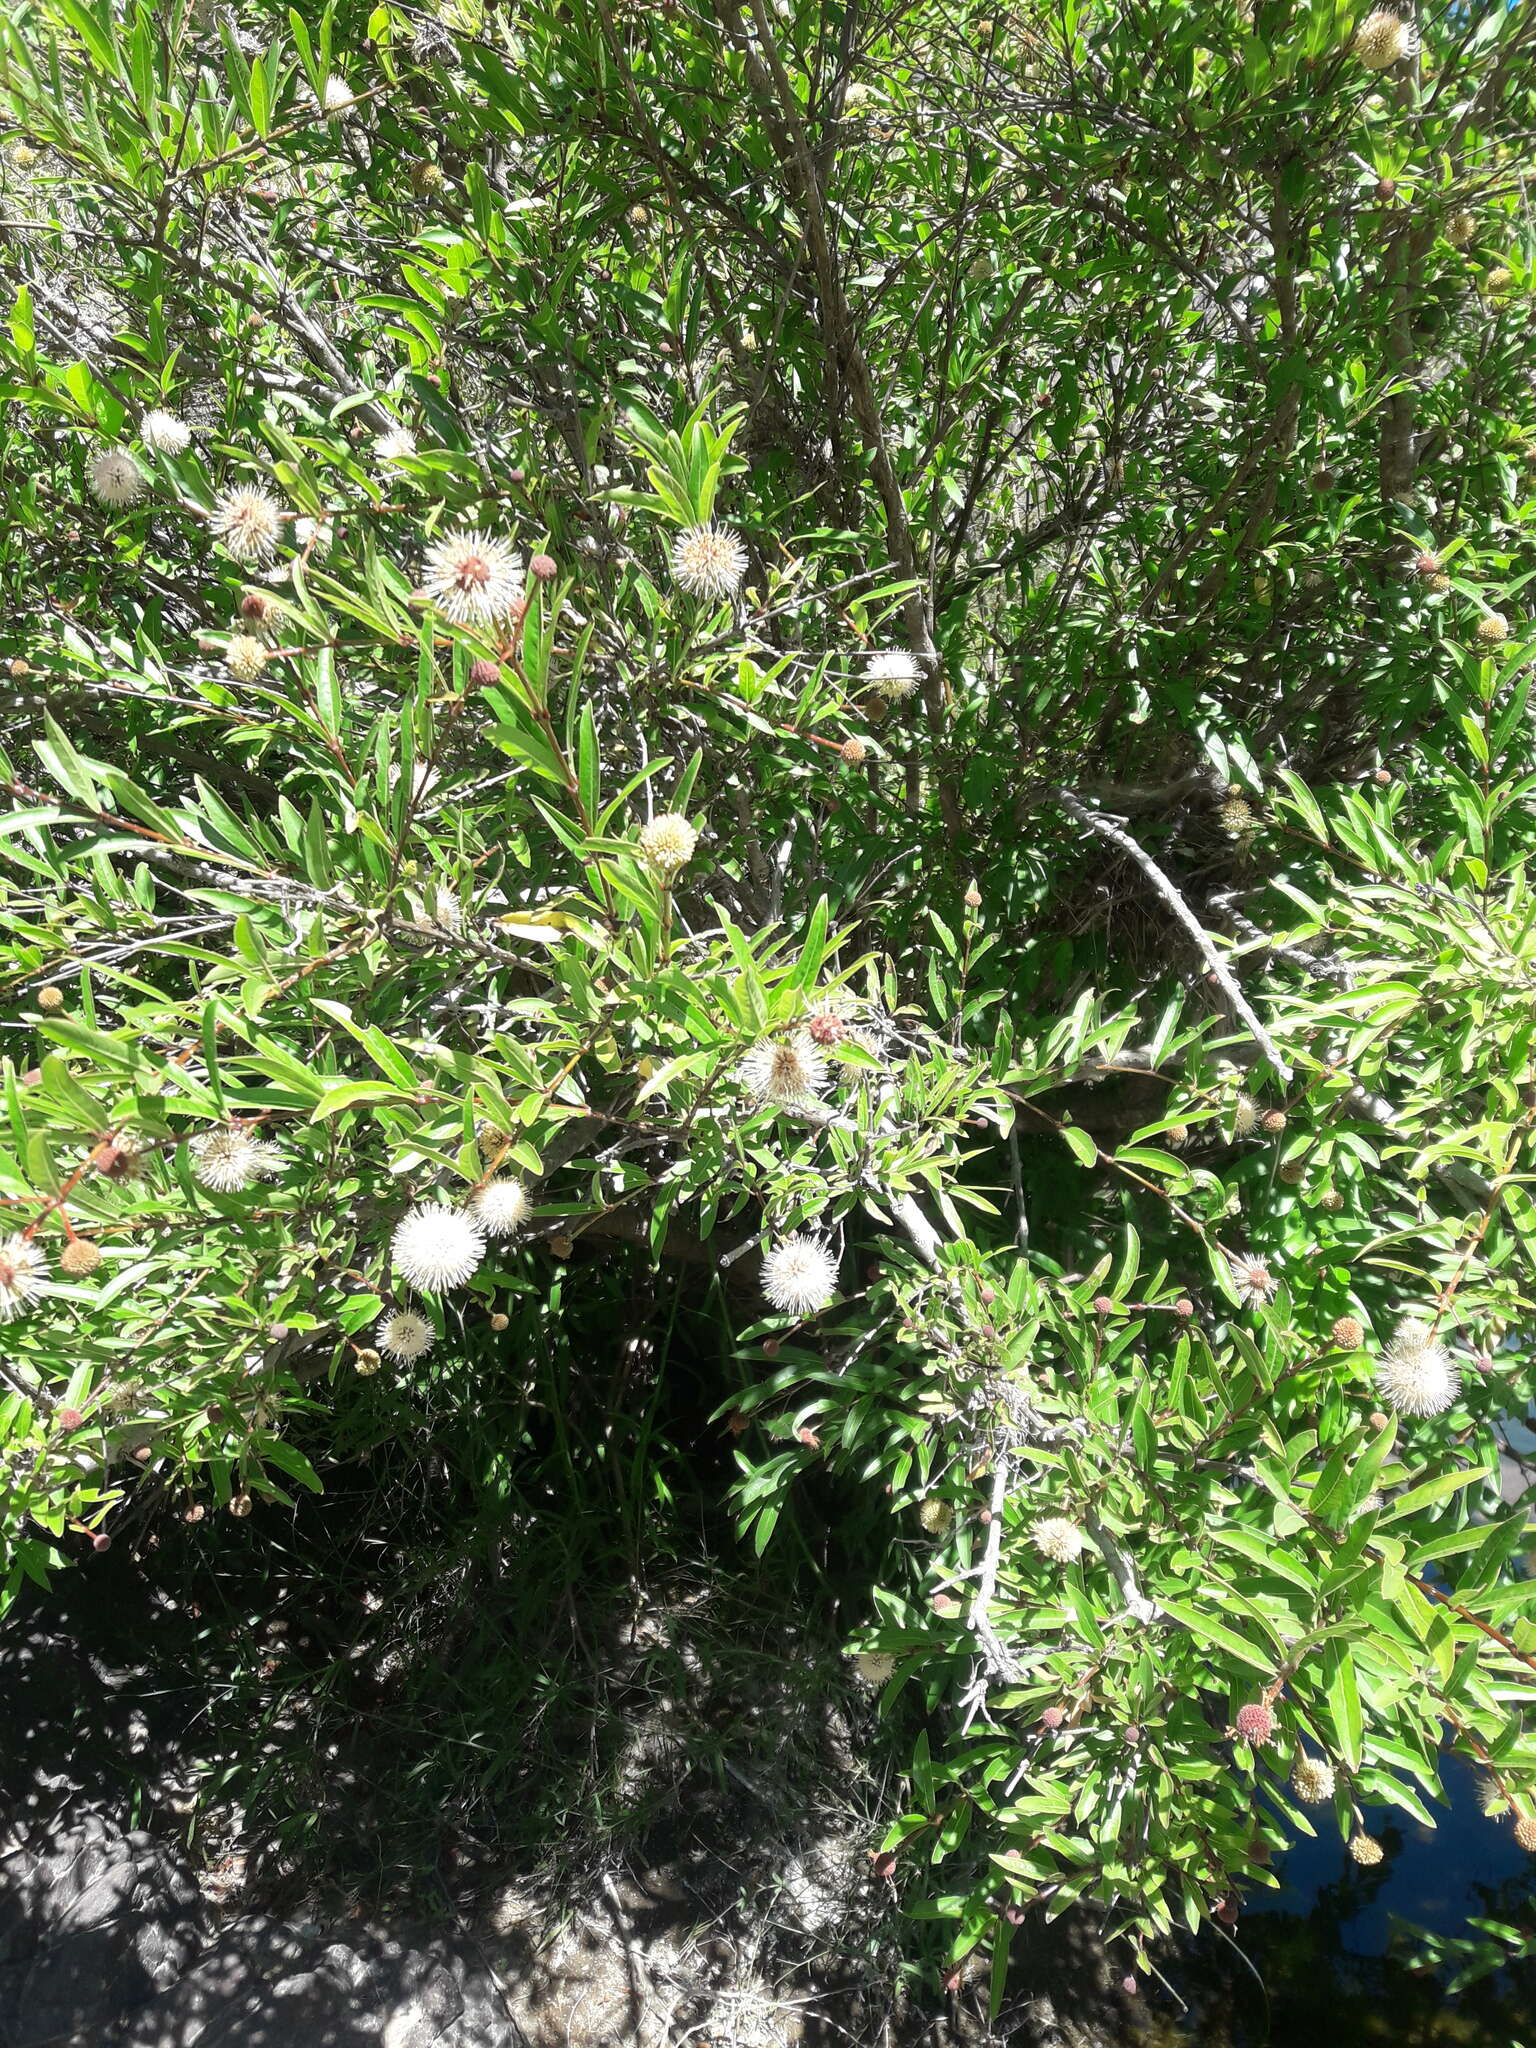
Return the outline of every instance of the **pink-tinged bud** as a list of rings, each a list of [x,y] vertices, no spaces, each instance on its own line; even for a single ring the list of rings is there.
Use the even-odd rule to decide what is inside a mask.
[[[91,1542],[93,1551],[99,1554],[104,1553],[112,1547],[113,1538],[107,1532],[99,1532],[92,1536]]]
[[[1180,1318],[1187,1319],[1193,1316],[1195,1312],[1195,1305],[1190,1298],[1181,1296],[1174,1304],[1174,1311]]]
[[[1429,552],[1422,552],[1416,558],[1414,564],[1415,572],[1422,578],[1428,579],[1441,573],[1441,562],[1436,554]]]
[[[498,664],[490,660],[481,658],[474,661],[470,667],[468,680],[471,687],[479,689],[489,687],[499,682],[501,673]]]
[[[509,473],[509,479],[514,484],[520,485],[526,481],[526,471],[521,467],[514,467]]]
[[[819,1046],[832,1046],[841,1042],[847,1035],[847,1027],[842,1018],[831,1012],[823,1012],[812,1016],[808,1021],[806,1029],[813,1040]]]
[[[781,1346],[780,1339],[771,1336],[763,1340],[762,1347],[765,1356],[772,1357],[777,1356]]]
[[[1040,1717],[1041,1726],[1053,1732],[1061,1727],[1066,1719],[1066,1710],[1057,1704],[1044,1709]]]
[[[858,767],[864,763],[867,757],[867,747],[862,739],[855,735],[847,737],[838,750],[844,764],[851,767]]]
[[[82,1412],[75,1408],[69,1407],[58,1411],[56,1418],[58,1427],[62,1433],[73,1433],[83,1426],[84,1418]]]
[[[1256,1702],[1246,1704],[1238,1710],[1235,1723],[1238,1735],[1247,1742],[1254,1745],[1266,1744],[1272,1737],[1274,1730],[1274,1715],[1268,1706]]]
[[[888,1879],[893,1876],[897,1863],[897,1854],[893,1851],[883,1851],[872,1854],[871,1863],[873,1873],[876,1877]]]
[[[1102,1317],[1112,1313],[1115,1305],[1112,1298],[1102,1294],[1095,1297],[1092,1303],[1092,1307],[1095,1314]]]
[[[248,592],[240,600],[239,609],[241,617],[246,621],[259,623],[267,619],[275,608],[272,600],[260,592]]]
[[[1122,1991],[1129,1996],[1135,1996],[1138,1992],[1138,1980],[1134,1975],[1128,1973],[1121,1980]]]
[[[1239,1907],[1237,1901],[1231,1898],[1225,1898],[1216,1906],[1216,1918],[1229,1928],[1237,1923],[1239,1915]]]
[[[1004,1909],[1004,1916],[1010,1925],[1015,1926],[1022,1924],[1026,1916],[1024,1907],[1016,1902],[1010,1902]]]
[[[547,554],[541,552],[533,555],[529,560],[528,573],[540,582],[552,581],[558,574],[558,566],[554,558]]]
[[[983,1286],[979,1292],[979,1298],[983,1306],[988,1307],[992,1306],[997,1300],[997,1291],[989,1286]]]

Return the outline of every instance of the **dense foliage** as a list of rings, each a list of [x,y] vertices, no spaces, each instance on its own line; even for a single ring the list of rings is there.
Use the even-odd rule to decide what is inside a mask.
[[[1432,1818],[1445,1746],[1478,1760],[1492,1807],[1536,1845],[1536,1742],[1521,1729],[1536,1651],[1521,1572],[1526,1480],[1499,1433],[1527,1404],[1536,965],[1528,599],[1536,524],[1527,143],[1536,115],[1531,22],[1499,7],[1362,19],[1323,0],[955,8],[778,1],[270,8],[11,0],[3,61],[5,719],[0,894],[7,1028],[1,1432],[9,1593],[107,1539],[143,1465],[222,1514],[321,1483],[289,1423],[351,1412],[378,1377],[440,1403],[495,1368],[512,1387],[492,1450],[504,1493],[585,1380],[609,1391],[613,1452],[660,1501],[678,1478],[621,1412],[682,1344],[712,1356],[744,1539],[783,1542],[810,1467],[882,1501],[890,1531],[852,1655],[913,1744],[906,1807],[881,1856],[912,1911],[946,1920],[949,1962],[989,1948],[1001,1986],[1014,1922],[1083,1901],[1130,1957],[1181,1924],[1228,1923],[1291,1829],[1335,1829],[1374,1862],[1367,1808]]]

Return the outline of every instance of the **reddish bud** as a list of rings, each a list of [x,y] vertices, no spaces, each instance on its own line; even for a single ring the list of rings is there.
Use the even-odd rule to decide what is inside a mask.
[[[1390,178],[1384,177],[1378,180],[1376,188],[1376,195],[1378,199],[1384,202],[1392,200],[1396,196],[1397,188],[1396,182]]]
[[[1193,1316],[1195,1312],[1195,1306],[1192,1300],[1186,1296],[1182,1296],[1174,1303],[1174,1311],[1179,1317],[1187,1319]]]
[[[1121,1980],[1122,1991],[1129,1996],[1137,1996],[1138,1988],[1138,1981],[1134,1974],[1127,1973]]]
[[[889,1879],[893,1876],[897,1863],[897,1854],[893,1851],[883,1851],[872,1854],[871,1863],[874,1876],[884,1879]]]
[[[497,663],[490,660],[481,658],[474,661],[469,670],[469,685],[473,688],[485,688],[496,684],[500,679],[500,669]]]
[[[558,575],[558,566],[554,558],[546,553],[538,552],[531,557],[528,564],[528,573],[540,582],[551,582]]]
[[[72,1433],[83,1426],[84,1418],[81,1411],[71,1406],[58,1411],[56,1418],[57,1425],[61,1432]]]
[[[1251,1744],[1258,1745],[1268,1742],[1274,1731],[1274,1716],[1269,1707],[1262,1703],[1247,1703],[1238,1710],[1235,1721],[1236,1730],[1240,1737]]]
[[[798,1432],[798,1440],[802,1445],[812,1448],[820,1448],[820,1440],[815,1431],[808,1427],[802,1427]]]
[[[1022,1924],[1026,1916],[1024,1907],[1016,1902],[1009,1902],[1004,1909],[1004,1916],[1010,1925],[1015,1926]]]
[[[99,1554],[108,1551],[112,1546],[113,1539],[110,1534],[103,1532],[98,1532],[91,1537],[92,1550]]]
[[[1095,1297],[1092,1303],[1092,1307],[1095,1314],[1102,1317],[1112,1313],[1115,1305],[1112,1298],[1102,1294]]]
[[[777,1356],[781,1347],[781,1340],[773,1335],[763,1340],[762,1348],[765,1356],[772,1357]]]
[[[1044,1709],[1039,1719],[1041,1726],[1051,1731],[1057,1730],[1064,1724],[1066,1717],[1066,1710],[1057,1704]]]
[[[808,1021],[806,1029],[813,1041],[820,1046],[833,1046],[841,1042],[847,1035],[847,1026],[841,1018],[830,1012],[822,1012],[812,1016]]]

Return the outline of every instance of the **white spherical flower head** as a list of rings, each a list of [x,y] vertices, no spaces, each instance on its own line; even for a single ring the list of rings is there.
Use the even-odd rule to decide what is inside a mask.
[[[684,815],[674,813],[664,813],[650,820],[640,831],[638,843],[643,860],[662,878],[670,880],[693,857],[699,834]]]
[[[430,1202],[417,1204],[399,1223],[392,1238],[391,1252],[394,1269],[408,1283],[428,1293],[462,1286],[474,1273],[486,1254],[486,1239],[478,1223],[463,1212]]]
[[[250,634],[235,634],[228,643],[225,652],[225,664],[230,675],[240,682],[253,682],[259,678],[269,660],[268,650],[260,640]]]
[[[1419,40],[1417,30],[1394,13],[1386,10],[1377,10],[1368,15],[1358,26],[1352,46],[1357,59],[1371,71],[1383,71],[1416,53]]]
[[[192,430],[184,421],[167,410],[155,409],[145,414],[140,427],[140,437],[144,446],[153,452],[178,457],[188,449],[192,439]]]
[[[895,1657],[886,1654],[869,1652],[860,1652],[854,1658],[855,1669],[860,1679],[873,1686],[883,1686],[894,1674],[896,1663]]]
[[[837,1262],[825,1241],[800,1231],[781,1241],[764,1256],[761,1272],[762,1290],[773,1307],[783,1313],[808,1317],[829,1305],[837,1293]]]
[[[395,463],[414,456],[417,451],[416,438],[410,430],[403,427],[396,427],[376,437],[373,445],[376,460],[385,464]]]
[[[240,1193],[270,1172],[281,1169],[282,1160],[277,1148],[265,1143],[246,1130],[235,1126],[227,1126],[198,1135],[189,1142],[194,1177],[210,1190],[221,1193]]]
[[[531,1204],[524,1184],[513,1176],[493,1179],[480,1188],[471,1200],[470,1209],[479,1228],[492,1238],[509,1237],[521,1229],[530,1214]]]
[[[808,1032],[798,1031],[785,1039],[764,1039],[758,1042],[741,1062],[740,1080],[757,1102],[801,1109],[819,1101],[828,1081],[828,1063]]]
[[[1243,1304],[1249,1307],[1263,1306],[1274,1298],[1278,1284],[1266,1261],[1248,1254],[1228,1254],[1228,1261],[1234,1285]]]
[[[1054,1562],[1068,1564],[1075,1561],[1086,1547],[1086,1539],[1082,1530],[1074,1523],[1064,1517],[1048,1517],[1035,1522],[1031,1530],[1031,1539],[1039,1553]]]
[[[922,668],[914,655],[901,650],[884,650],[873,653],[865,663],[864,678],[867,685],[875,694],[894,702],[910,697],[917,690],[922,678]]]
[[[99,502],[109,507],[124,507],[136,504],[145,496],[148,481],[130,454],[118,447],[101,452],[92,460],[89,473],[90,489]]]
[[[684,529],[674,541],[671,557],[672,578],[685,592],[707,599],[722,600],[734,597],[742,586],[748,566],[747,554],[738,534],[733,529],[710,522]]]
[[[410,1310],[399,1310],[385,1317],[377,1327],[376,1335],[379,1349],[387,1355],[403,1362],[411,1362],[425,1355],[435,1343],[435,1332],[431,1323],[417,1312]]]
[[[328,552],[334,536],[334,523],[329,517],[317,519],[303,515],[294,521],[294,537],[295,545],[306,552],[311,559],[321,558]]]
[[[333,116],[350,110],[353,106],[356,96],[346,80],[335,73],[325,79],[322,98],[317,102],[327,114]]]
[[[1334,1797],[1336,1775],[1332,1765],[1325,1760],[1315,1759],[1302,1754],[1297,1757],[1293,1767],[1290,1780],[1291,1788],[1299,1800],[1307,1804],[1324,1805]]]
[[[17,1233],[0,1242],[0,1322],[9,1321],[31,1307],[47,1289],[47,1261],[42,1251],[27,1237]]]
[[[1421,1418],[1441,1413],[1453,1406],[1461,1386],[1460,1372],[1428,1323],[1410,1316],[1400,1322],[1378,1368],[1377,1383],[1382,1400],[1398,1414]]]
[[[210,520],[210,530],[235,560],[243,562],[263,564],[271,560],[281,534],[282,511],[278,501],[256,487],[241,486],[223,494],[217,499]]]
[[[1348,1843],[1348,1853],[1355,1863],[1363,1867],[1372,1867],[1380,1864],[1384,1857],[1384,1850],[1377,1839],[1364,1832],[1359,1832],[1352,1836]]]
[[[474,627],[491,627],[509,619],[522,597],[523,579],[520,561],[503,539],[475,530],[460,530],[431,545],[426,553],[422,582],[423,593],[452,623]]]

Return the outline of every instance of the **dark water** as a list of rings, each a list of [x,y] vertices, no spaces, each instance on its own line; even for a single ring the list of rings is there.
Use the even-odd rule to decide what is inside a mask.
[[[1190,2009],[1178,2017],[1171,1997],[1153,1994],[1160,2020],[1145,2036],[1146,2044],[1198,2044],[1198,2048],[1430,2048],[1536,2048],[1536,1961],[1516,1959],[1454,1992],[1448,1987],[1482,1953],[1510,1955],[1508,1947],[1467,1923],[1480,1919],[1505,1923],[1536,1945],[1536,1859],[1518,1849],[1509,1819],[1491,1820],[1480,1812],[1473,1771],[1452,1759],[1444,1770],[1449,1807],[1438,1809],[1434,1831],[1396,1810],[1368,1809],[1366,1824],[1387,1851],[1382,1865],[1362,1870],[1351,1861],[1331,1824],[1275,1860],[1279,1888],[1248,1897],[1233,1947],[1204,1943],[1168,1980]]]

